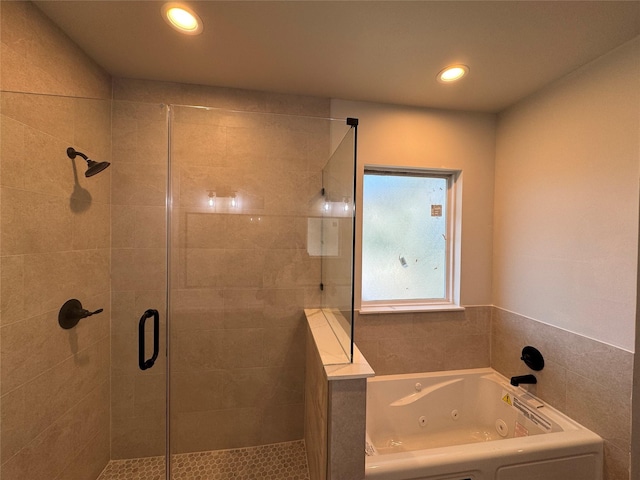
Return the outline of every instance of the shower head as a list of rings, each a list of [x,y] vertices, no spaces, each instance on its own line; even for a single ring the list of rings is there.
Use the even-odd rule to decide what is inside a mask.
[[[88,167],[85,173],[85,177],[90,177],[102,171],[107,168],[111,164],[108,162],[96,162],[90,159],[84,154],[78,151],[71,147],[68,147],[67,152],[67,156],[71,159],[75,159],[76,155],[82,157],[87,163]]]

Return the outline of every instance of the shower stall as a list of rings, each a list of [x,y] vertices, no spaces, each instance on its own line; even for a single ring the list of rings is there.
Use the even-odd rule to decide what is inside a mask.
[[[241,111],[208,107],[3,92],[2,96],[1,209],[2,396],[0,400],[2,480],[186,479],[233,473],[233,478],[307,478],[304,438],[305,308],[322,308],[333,321],[337,336],[344,339],[345,363],[352,356],[354,180],[357,120]],[[75,299],[86,314],[69,328],[59,326],[60,307]],[[90,161],[103,166],[85,178],[84,171]]]

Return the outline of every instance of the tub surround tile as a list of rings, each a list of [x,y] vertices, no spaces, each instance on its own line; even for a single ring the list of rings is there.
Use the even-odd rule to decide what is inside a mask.
[[[491,366],[507,377],[529,373],[536,375],[538,382],[531,391],[567,415],[601,436],[605,441],[605,479],[628,479],[629,455],[622,453],[629,450],[631,427],[631,403],[633,354],[622,350],[496,307],[493,311],[491,345]],[[520,359],[522,347],[532,345],[540,350],[545,359],[545,368],[539,372],[530,371]]]
[[[621,449],[608,442],[605,442],[604,449],[604,476],[605,480],[635,480],[635,478],[629,476],[629,471],[628,467],[629,461],[629,454],[628,449]]]
[[[444,344],[436,342],[427,341],[421,338],[410,337],[406,338],[398,338],[378,339],[377,352],[378,364],[372,365],[373,369],[379,374],[397,373],[402,372],[412,373],[424,371],[437,371],[445,369],[444,357],[447,352]]]
[[[622,392],[617,392],[611,385],[603,385],[576,374],[567,375],[567,401],[566,410],[570,416],[588,428],[596,432],[607,441],[621,449],[628,449],[630,441],[631,398]]]
[[[531,389],[532,393],[546,401],[561,411],[566,412],[567,404],[567,386],[568,376],[572,374],[564,367],[554,362],[545,359],[545,368],[541,371],[534,373],[539,383]]]
[[[446,352],[443,354],[445,370],[453,370],[475,368],[480,364],[490,364],[490,353],[489,346],[490,340],[486,334],[459,334],[455,335],[448,335],[441,339]],[[448,352],[455,352],[454,356]],[[437,336],[435,341],[438,341]]]
[[[382,375],[389,374],[423,372],[462,368],[477,368],[489,366],[490,360],[489,356],[491,307],[466,307],[464,311],[379,314],[364,314],[356,315],[355,324],[355,337],[359,348],[377,374]],[[461,344],[466,348],[458,348]]]

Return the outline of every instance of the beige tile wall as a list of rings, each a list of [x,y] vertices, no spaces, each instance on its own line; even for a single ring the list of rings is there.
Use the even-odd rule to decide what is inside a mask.
[[[3,140],[0,154],[2,171],[12,173],[1,176],[1,304],[2,314],[0,338],[2,357],[2,478],[56,478],[64,472],[78,471],[71,463],[80,462],[91,472],[99,472],[109,454],[108,449],[94,450],[84,448],[90,443],[104,446],[108,437],[109,347],[110,291],[109,278],[110,251],[109,246],[109,169],[90,179],[84,177],[84,160],[73,162],[66,155],[66,147],[73,146],[100,160],[110,160],[110,149],[104,147],[108,130],[94,129],[95,140],[74,128],[80,122],[108,123],[110,112],[107,101],[84,100],[2,92],[1,97]],[[69,298],[77,298],[90,310],[105,308],[103,313],[82,321],[72,330],[63,330],[57,323],[58,310]],[[103,415],[84,419],[97,422],[90,428],[75,432],[70,422],[84,421],[73,416],[74,411]],[[55,449],[64,442],[77,447],[54,455]],[[60,122],[69,130],[62,132],[46,127]],[[95,398],[98,390],[106,390],[106,395]],[[87,103],[92,104],[93,114],[88,114]],[[62,108],[62,115],[51,103]],[[94,402],[95,412],[87,406]],[[33,122],[34,117],[47,120]],[[64,112],[73,112],[66,119]]]
[[[359,348],[377,375],[436,371],[458,369],[487,367],[490,363],[490,324],[492,307],[480,306],[478,307],[466,307],[465,311],[393,314],[369,314],[356,316],[354,337]]]
[[[0,105],[0,194],[1,198],[0,235],[0,282],[1,418],[1,478],[6,479],[95,479],[109,459],[109,335],[110,301],[109,291],[110,233],[109,224],[110,170],[88,179],[83,176],[87,165],[79,158],[72,162],[65,153],[70,145],[101,161],[110,161],[110,79],[45,18],[32,4],[25,2],[2,2],[2,57]],[[88,310],[104,308],[105,312],[84,320],[73,330],[63,330],[58,324],[58,310],[68,298],[78,298]],[[97,100],[70,97],[89,96]]]
[[[2,59],[2,69],[0,69],[0,90],[80,97],[108,99],[111,95],[111,77],[91,59],[56,26],[30,2],[24,1],[2,2],[1,33],[2,38],[0,55]]]
[[[77,47],[29,2],[2,2],[1,26],[0,161],[0,302],[1,464],[0,477],[7,480],[40,479],[90,480],[96,477],[109,459],[109,434],[110,232],[109,225],[111,172],[107,170],[89,180],[83,176],[87,165],[78,157],[74,162],[65,155],[69,145],[100,161],[110,161],[110,77],[80,51]],[[68,298],[79,298],[87,309],[105,308],[103,313],[81,321],[75,329],[63,330],[57,323],[58,310]]]
[[[366,425],[366,378],[339,380],[329,381],[328,419],[328,471],[327,480],[364,480],[365,462],[364,450]]]
[[[304,434],[310,480],[323,480],[327,479],[328,439],[328,416],[329,386],[325,375],[323,363],[315,343],[311,330],[307,327],[306,338],[305,395],[305,429]]]
[[[605,480],[629,480],[629,453],[631,426],[631,401],[633,366],[633,354],[617,348],[533,320],[498,308],[493,308],[491,350],[492,357],[491,366],[507,377],[529,373],[534,373],[538,379],[538,384],[531,387],[531,391],[572,418],[598,434],[605,440]],[[539,372],[530,371],[520,359],[522,348],[528,344],[539,349],[545,359],[545,368]]]

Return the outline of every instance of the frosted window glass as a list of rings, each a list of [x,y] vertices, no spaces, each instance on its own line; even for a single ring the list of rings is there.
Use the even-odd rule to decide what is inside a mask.
[[[362,290],[363,301],[442,299],[446,298],[447,260],[447,179],[438,177],[365,173],[363,195]]]

